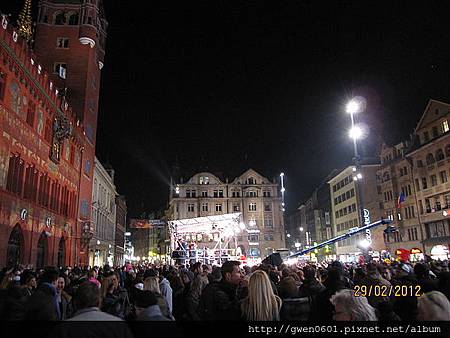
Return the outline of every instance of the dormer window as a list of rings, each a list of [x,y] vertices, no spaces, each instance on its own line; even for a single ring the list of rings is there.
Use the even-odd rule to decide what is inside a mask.
[[[199,184],[209,184],[209,177],[206,176],[206,177],[201,176],[199,179]]]
[[[256,184],[255,179],[251,177],[249,178],[248,178],[247,182],[248,180],[248,184]]]

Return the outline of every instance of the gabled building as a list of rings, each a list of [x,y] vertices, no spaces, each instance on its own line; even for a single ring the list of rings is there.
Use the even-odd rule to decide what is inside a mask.
[[[176,220],[224,214],[241,213],[243,222],[247,225],[248,233],[240,233],[236,238],[238,245],[246,256],[257,258],[263,258],[276,250],[285,248],[284,223],[280,187],[276,182],[272,182],[254,170],[250,169],[230,182],[228,180],[223,181],[213,174],[208,172],[197,173],[186,182],[174,182],[170,196],[170,207],[172,211],[171,220]],[[198,243],[199,248],[216,239],[205,237],[192,238],[192,242]]]

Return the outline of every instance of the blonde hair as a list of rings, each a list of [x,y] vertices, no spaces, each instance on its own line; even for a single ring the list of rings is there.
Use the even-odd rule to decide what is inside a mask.
[[[144,281],[144,290],[147,291],[147,290],[156,293],[161,293],[159,283],[159,278],[157,277],[147,277]]]
[[[113,283],[112,278],[113,280],[114,275],[110,275],[112,276],[105,277],[102,282],[101,285],[101,291],[102,299],[104,299],[105,298],[107,294],[111,284]]]
[[[274,294],[268,275],[263,270],[256,270],[250,277],[248,291],[248,296],[243,301],[241,305],[242,312],[247,321],[268,321],[279,320],[279,314],[282,302],[280,298]]]
[[[450,321],[450,303],[446,296],[442,293],[438,291],[430,291],[432,292],[425,293],[418,298],[419,320],[434,321]]]

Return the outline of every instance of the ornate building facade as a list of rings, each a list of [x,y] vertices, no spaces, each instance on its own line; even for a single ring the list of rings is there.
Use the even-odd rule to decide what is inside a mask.
[[[171,220],[176,220],[199,217],[235,213],[241,213],[243,221],[247,227],[247,232],[236,237],[238,245],[246,257],[263,258],[276,250],[285,248],[285,241],[282,199],[279,185],[275,182],[271,182],[253,169],[249,169],[231,182],[223,181],[211,173],[206,172],[195,174],[185,183],[177,182],[176,188],[171,189],[170,204],[172,213]],[[196,238],[192,240],[200,245],[209,242],[210,238]]]
[[[94,180],[92,202],[93,223],[95,231],[92,239],[89,244],[89,266],[102,266],[106,264],[113,267],[114,261],[115,241],[116,219],[116,199],[117,195],[116,188],[114,184],[114,170],[111,169],[107,170],[100,162],[96,157],[94,163]]]
[[[29,264],[34,266],[88,264],[87,245],[94,231],[91,221],[92,180],[95,144],[95,133],[100,71],[102,65],[106,25],[100,1],[41,1],[33,48],[31,38],[30,0],[26,0],[24,9],[19,17],[19,27],[14,26],[4,14],[1,18],[0,37],[0,240],[7,244],[0,249],[0,265]]]

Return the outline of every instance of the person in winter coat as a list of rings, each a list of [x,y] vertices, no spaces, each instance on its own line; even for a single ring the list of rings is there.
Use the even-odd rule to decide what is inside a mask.
[[[192,286],[186,298],[186,305],[190,319],[197,321],[201,320],[200,316],[199,316],[197,311],[203,289],[209,284],[208,279],[205,275],[197,274],[193,281]]]
[[[71,317],[73,313],[72,302],[72,298],[68,293],[64,291],[65,285],[65,278],[62,276],[60,276],[57,281],[57,287],[56,285],[57,295],[57,303],[59,307],[61,315],[61,320],[63,320],[67,319]]]
[[[131,311],[131,304],[130,304],[127,290],[120,287],[118,278],[116,274],[112,273],[107,276],[103,281],[101,290],[102,298],[102,311],[106,312],[115,316],[122,318],[127,318]]]
[[[198,311],[199,315],[202,320],[241,320],[239,301],[237,294],[238,287],[243,282],[240,267],[240,262],[236,261],[226,261],[221,268],[222,280],[219,282],[214,282],[205,287],[201,296]]]
[[[321,283],[319,281],[316,277],[316,270],[314,267],[310,266],[306,266],[303,270],[304,274],[304,278],[303,283],[300,287],[298,296],[301,298],[306,297],[311,297],[316,295],[325,290],[325,286]]]

